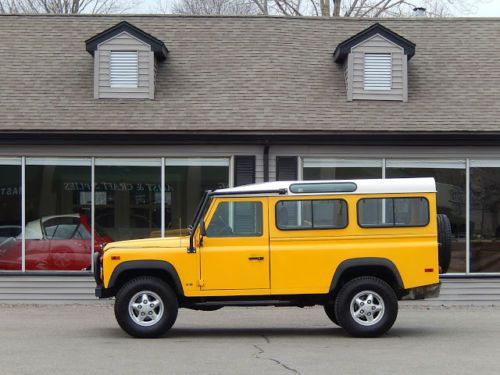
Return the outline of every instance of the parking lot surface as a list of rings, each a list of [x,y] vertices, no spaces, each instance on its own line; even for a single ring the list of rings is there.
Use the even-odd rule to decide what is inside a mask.
[[[214,312],[201,312],[181,310],[175,326],[164,338],[146,340],[130,338],[119,328],[114,319],[112,304],[94,303],[78,305],[0,305],[0,374],[265,374],[352,374],[356,373],[383,374],[498,374],[498,359],[500,355],[500,307],[443,307],[403,306],[393,330],[379,339],[358,339],[349,337],[326,318],[322,308],[227,308]]]

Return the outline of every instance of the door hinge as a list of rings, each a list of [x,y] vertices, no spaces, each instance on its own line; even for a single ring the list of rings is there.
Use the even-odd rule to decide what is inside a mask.
[[[201,287],[205,286],[205,284],[204,280],[200,280],[202,279],[198,280],[198,286]]]

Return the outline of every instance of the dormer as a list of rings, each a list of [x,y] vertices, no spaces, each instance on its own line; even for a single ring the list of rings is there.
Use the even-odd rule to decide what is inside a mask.
[[[94,58],[94,98],[113,98],[154,99],[156,73],[159,63],[166,60],[168,50],[163,42],[129,23],[124,21],[87,40],[86,49]]]
[[[415,44],[378,23],[351,37],[338,45],[334,53],[334,61],[343,66],[347,92],[347,100],[389,100],[406,102],[408,98],[408,92],[407,63],[413,56],[415,52]]]

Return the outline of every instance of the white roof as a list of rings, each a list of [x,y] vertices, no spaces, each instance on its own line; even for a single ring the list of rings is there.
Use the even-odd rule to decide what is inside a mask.
[[[347,182],[356,184],[357,187],[355,191],[349,192],[325,193],[313,193],[314,195],[319,194],[358,194],[401,193],[423,193],[436,192],[436,186],[434,178],[400,178],[396,179],[374,179],[352,180],[332,180],[300,181],[281,181],[247,185],[231,188],[219,189],[214,192],[219,193],[241,193],[242,195],[277,190],[286,189],[288,195],[311,195],[311,193],[294,193],[290,191],[290,185],[295,184],[335,183]]]

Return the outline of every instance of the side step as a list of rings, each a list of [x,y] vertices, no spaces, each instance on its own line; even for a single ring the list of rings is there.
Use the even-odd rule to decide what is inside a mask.
[[[233,300],[227,300],[225,301],[220,301],[198,302],[193,302],[189,303],[187,307],[191,307],[203,309],[204,308],[220,307],[231,306],[241,307],[242,306],[254,307],[259,306],[285,306],[283,305],[296,306],[298,301],[268,300],[247,300],[243,301]]]

